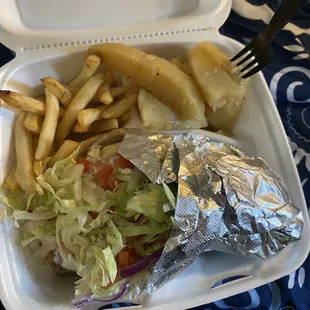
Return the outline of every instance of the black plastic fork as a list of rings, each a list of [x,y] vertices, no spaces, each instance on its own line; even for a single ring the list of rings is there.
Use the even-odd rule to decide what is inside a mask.
[[[295,14],[303,5],[307,3],[307,0],[283,0],[280,6],[265,29],[264,32],[258,35],[243,49],[230,60],[233,62],[239,59],[239,62],[235,64],[238,67],[244,64],[243,68],[240,68],[239,73],[244,79],[249,77],[260,71],[272,62],[271,54],[269,48],[269,44],[272,40],[286,25],[292,18]],[[251,62],[245,63],[250,60]],[[242,75],[240,74],[245,73]]]

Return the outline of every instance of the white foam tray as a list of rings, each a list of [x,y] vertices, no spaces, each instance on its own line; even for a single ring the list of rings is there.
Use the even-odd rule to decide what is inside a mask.
[[[260,73],[251,78],[242,114],[234,132],[234,140],[215,135],[211,136],[237,146],[251,155],[263,157],[272,169],[281,176],[295,204],[302,210],[305,220],[303,239],[292,244],[279,254],[266,260],[233,256],[217,252],[207,253],[199,257],[194,264],[161,289],[147,297],[143,309],[184,309],[207,303],[249,290],[284,276],[296,269],[302,264],[308,254],[310,242],[309,220],[306,205],[298,175],[280,118],[262,74]],[[168,57],[182,55],[184,51],[202,40],[208,40],[218,45],[229,55],[233,55],[243,48],[240,44],[219,34],[217,29],[227,18],[231,4],[231,0],[208,0],[210,7],[204,6],[208,2],[196,0],[196,4],[200,6],[200,10],[196,8],[182,19],[166,20],[156,26],[156,22],[147,22],[143,25],[105,29],[90,29],[83,37],[73,24],[63,26],[68,28],[65,34],[61,34],[62,29],[49,29],[35,20],[31,26],[24,24],[20,15],[9,28],[7,17],[1,27],[16,35],[15,39],[0,33],[0,39],[17,52],[17,57],[10,63],[0,69],[0,88],[15,90],[32,96],[42,92],[43,88],[40,84],[40,77],[51,75],[62,81],[68,81],[76,75],[83,64],[89,44],[95,42],[120,40],[127,44],[133,45],[161,56]],[[30,259],[22,256],[15,240],[16,231],[11,222],[5,221],[0,227],[0,297],[7,310],[29,309],[33,310],[52,309],[56,310],[69,309],[73,293],[73,278],[51,276]],[[13,112],[0,107],[0,128],[1,148],[0,159],[1,181],[14,161],[14,151],[12,141],[12,124],[14,117]],[[246,276],[240,279],[212,288],[215,283],[232,276]],[[214,29],[202,30],[203,20],[209,16],[210,26],[215,25]],[[3,0],[7,5],[13,3],[9,0]],[[100,306],[96,305],[86,309],[96,309]],[[0,14],[0,22],[2,17],[3,10]]]

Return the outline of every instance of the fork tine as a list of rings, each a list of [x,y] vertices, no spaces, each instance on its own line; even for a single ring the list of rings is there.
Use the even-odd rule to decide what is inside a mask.
[[[248,51],[249,51],[251,47],[249,43],[246,47],[245,45],[245,48],[244,48],[236,55],[231,59],[231,62],[235,61],[237,59],[243,55]]]
[[[238,66],[239,66],[248,60],[252,57],[254,56],[254,54],[252,50],[250,53],[239,62],[235,65]]]
[[[244,79],[245,79],[253,75],[263,69],[264,68],[259,65],[256,66],[251,70],[242,76],[240,77]]]
[[[243,68],[239,71],[242,72],[243,72],[250,68],[256,63],[257,63],[257,60],[255,59],[253,60]]]

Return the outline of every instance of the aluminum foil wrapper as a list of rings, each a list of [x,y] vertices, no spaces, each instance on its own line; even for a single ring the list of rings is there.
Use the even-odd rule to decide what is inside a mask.
[[[150,293],[166,283],[191,264],[200,253],[213,250],[222,251],[245,256],[256,256],[264,258],[271,256],[279,252],[290,243],[301,238],[303,226],[303,219],[301,211],[291,203],[290,197],[282,181],[270,170],[265,162],[260,158],[249,157],[239,150],[226,144],[212,141],[205,135],[192,132],[153,132],[136,129],[132,129],[126,135],[120,147],[120,154],[129,160],[145,173],[152,183],[163,183],[178,182],[178,195],[173,228],[162,255],[156,264],[146,286],[146,291]]]

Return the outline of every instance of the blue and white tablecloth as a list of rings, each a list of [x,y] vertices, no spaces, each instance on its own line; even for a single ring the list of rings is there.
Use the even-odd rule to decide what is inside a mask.
[[[300,176],[308,206],[310,205],[310,81],[310,0],[307,5],[302,9],[294,19],[275,39],[272,45],[274,60],[272,64],[264,70],[264,75],[276,103],[286,131]],[[242,309],[273,310],[310,310],[310,256],[300,268],[289,275],[277,281],[235,296],[206,305],[194,308],[195,310]],[[251,40],[257,33],[261,32],[265,25],[270,19],[274,10],[279,6],[280,0],[233,0],[233,9],[228,20],[221,29],[221,33],[245,44]],[[0,45],[0,66],[12,59],[12,53]],[[108,307],[118,308],[119,304]]]

